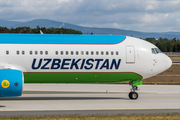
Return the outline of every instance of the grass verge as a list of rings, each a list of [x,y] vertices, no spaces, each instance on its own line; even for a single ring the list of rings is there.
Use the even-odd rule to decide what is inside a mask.
[[[164,82],[143,82],[143,84],[158,85],[180,85],[180,83],[179,83],[173,82],[175,83],[171,82],[172,83],[166,82],[168,83]]]
[[[180,85],[180,83],[172,82],[143,82],[143,84],[150,85]],[[129,82],[122,82],[120,83],[112,83],[115,84],[129,84]]]

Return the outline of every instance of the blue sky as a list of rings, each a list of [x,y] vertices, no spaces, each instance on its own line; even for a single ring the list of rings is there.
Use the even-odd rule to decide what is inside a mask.
[[[91,27],[114,28],[139,31],[148,32],[158,32],[175,31],[180,32],[180,0],[0,0],[0,19],[6,20],[21,21],[29,21],[35,19],[49,19],[57,21],[79,25],[84,26]]]

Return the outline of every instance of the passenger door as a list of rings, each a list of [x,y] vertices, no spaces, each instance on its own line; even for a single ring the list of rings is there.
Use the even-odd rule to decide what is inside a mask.
[[[132,63],[130,64],[135,63],[135,53],[134,46],[126,46],[126,63]]]

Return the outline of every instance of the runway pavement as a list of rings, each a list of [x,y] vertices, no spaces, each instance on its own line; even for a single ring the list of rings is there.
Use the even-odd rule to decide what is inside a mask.
[[[23,94],[21,97],[11,98],[0,98],[0,116],[3,117],[33,116],[43,116],[80,115],[115,115],[122,114],[126,115],[137,114],[180,114],[180,85],[143,85],[139,86],[139,98],[136,100],[131,100],[128,98],[128,94],[130,91],[131,86],[124,84],[125,85],[115,84],[25,84]]]

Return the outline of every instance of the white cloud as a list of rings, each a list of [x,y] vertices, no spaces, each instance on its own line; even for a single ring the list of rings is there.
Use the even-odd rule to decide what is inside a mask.
[[[156,8],[154,6],[150,5],[149,4],[146,8],[146,10],[154,10]]]
[[[166,17],[170,16],[169,15],[169,13],[167,13],[163,16]]]
[[[59,2],[57,3],[69,2],[71,0],[56,0]]]
[[[117,23],[113,23],[111,28],[121,28],[123,26]]]
[[[153,15],[149,14],[145,14],[142,19],[143,22],[149,22],[147,23],[156,22],[158,21],[158,16]]]
[[[179,30],[180,32],[180,28],[178,28],[180,15],[180,1],[178,0],[120,0],[0,0],[0,19],[10,20],[14,20],[27,21],[40,18],[49,19],[80,25],[85,25],[93,27],[107,27],[125,29],[135,30],[142,31],[149,31],[154,32],[158,31]]]

